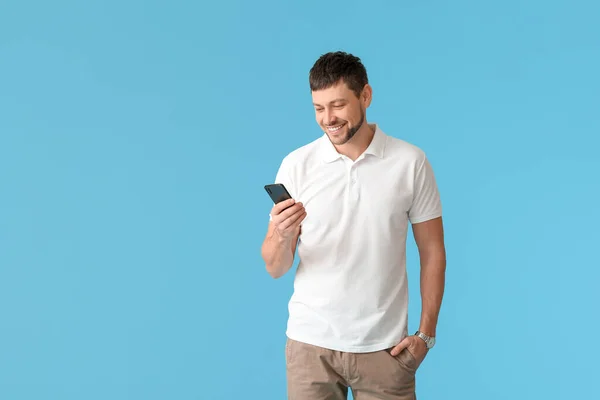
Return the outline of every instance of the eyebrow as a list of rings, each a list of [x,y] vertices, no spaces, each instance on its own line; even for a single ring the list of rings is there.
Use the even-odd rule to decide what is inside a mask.
[[[331,104],[332,103],[342,102],[346,102],[346,99],[342,98],[338,98],[333,100],[329,103]],[[320,104],[314,103],[312,104],[315,106],[321,106]]]

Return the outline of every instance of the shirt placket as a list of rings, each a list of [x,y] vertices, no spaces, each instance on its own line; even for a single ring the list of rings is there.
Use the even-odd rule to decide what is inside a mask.
[[[350,205],[352,205],[358,201],[359,197],[360,189],[358,177],[358,173],[357,169],[359,164],[350,160],[346,160],[347,164],[347,198]]]

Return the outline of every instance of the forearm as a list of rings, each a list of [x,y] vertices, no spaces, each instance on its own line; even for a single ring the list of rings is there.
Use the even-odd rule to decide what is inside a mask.
[[[445,252],[443,248],[428,252],[421,257],[421,265],[420,284],[422,303],[421,317],[419,330],[429,336],[435,336],[438,319],[445,287],[445,275],[446,263]]]
[[[294,256],[292,250],[292,244],[290,240],[283,239],[274,231],[266,237],[261,250],[262,256],[269,274],[274,278],[278,278],[285,274],[293,264]]]

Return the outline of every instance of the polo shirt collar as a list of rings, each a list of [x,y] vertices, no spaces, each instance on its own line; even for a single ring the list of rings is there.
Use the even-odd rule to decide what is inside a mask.
[[[363,154],[369,154],[380,158],[384,158],[384,153],[386,141],[386,135],[382,132],[377,124],[374,124],[375,128],[375,132],[371,142]],[[329,163],[334,161],[341,157],[341,155],[336,149],[329,139],[326,133],[321,139],[322,157],[324,162]]]

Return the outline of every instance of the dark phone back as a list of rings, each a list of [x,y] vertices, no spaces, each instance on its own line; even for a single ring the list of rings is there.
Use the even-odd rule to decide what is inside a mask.
[[[291,196],[283,184],[268,184],[270,185],[265,185],[265,189],[275,204],[286,200],[291,198]]]

